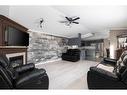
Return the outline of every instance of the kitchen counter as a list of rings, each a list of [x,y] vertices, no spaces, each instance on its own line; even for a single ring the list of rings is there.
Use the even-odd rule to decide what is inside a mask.
[[[81,50],[84,49],[90,49],[95,50],[96,49],[95,46],[85,46],[83,47],[82,47],[77,48]]]
[[[90,57],[94,58],[95,56],[95,48],[96,50],[95,46],[85,46],[83,47],[78,47],[80,48],[77,48],[81,50],[81,54],[80,58],[81,60],[86,59],[88,58],[86,57]]]

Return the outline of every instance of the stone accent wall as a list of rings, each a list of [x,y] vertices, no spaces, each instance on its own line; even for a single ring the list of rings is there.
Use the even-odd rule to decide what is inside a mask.
[[[33,32],[29,32],[30,36],[29,40],[28,55],[28,62],[32,62],[37,63],[49,61],[54,60],[61,58],[62,51],[63,52],[67,51],[66,50],[65,48],[67,41],[67,39],[59,37],[57,37],[50,35],[42,33]]]

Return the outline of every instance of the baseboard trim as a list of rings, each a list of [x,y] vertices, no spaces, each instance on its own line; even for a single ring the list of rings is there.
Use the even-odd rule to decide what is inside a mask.
[[[52,60],[44,62],[42,62],[35,64],[35,66],[43,64],[52,63],[52,62],[61,61],[63,59],[60,58],[58,59]]]

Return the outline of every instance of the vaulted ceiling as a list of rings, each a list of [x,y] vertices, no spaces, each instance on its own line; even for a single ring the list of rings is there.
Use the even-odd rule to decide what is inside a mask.
[[[23,25],[28,28],[32,31],[39,32],[43,32],[59,36],[68,37],[76,37],[78,33],[85,34],[90,33],[94,33],[94,36],[86,39],[92,39],[107,38],[108,36],[109,30],[112,29],[127,28],[127,6],[7,6],[8,9],[7,10],[5,6],[2,10],[2,7],[4,6],[0,6],[0,13],[8,16],[12,19]],[[64,24],[59,22],[65,19],[65,16],[73,17],[74,16],[79,16],[80,18],[79,23],[81,24],[74,24],[69,27]],[[43,22],[42,30],[39,26],[39,19],[42,18],[44,19],[44,24]],[[3,10],[5,10],[5,8],[7,13],[3,13]]]

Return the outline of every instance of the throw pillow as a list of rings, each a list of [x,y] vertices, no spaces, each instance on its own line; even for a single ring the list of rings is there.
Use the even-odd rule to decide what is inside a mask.
[[[124,53],[124,57],[122,56],[124,58],[120,58],[123,60],[121,61],[120,59],[118,60],[113,72],[115,72],[117,74],[122,74],[126,68],[127,66],[127,54],[125,55]]]
[[[126,67],[127,66],[121,66],[119,72],[121,74],[125,71]]]
[[[124,51],[121,55],[121,57],[120,57],[123,62],[124,57],[127,55],[127,51]]]
[[[127,65],[127,55],[126,55],[123,60],[123,63],[126,67]]]
[[[96,67],[99,68],[100,68],[107,71],[112,72],[113,72],[114,68],[111,66],[106,66],[102,64],[100,64]]]

